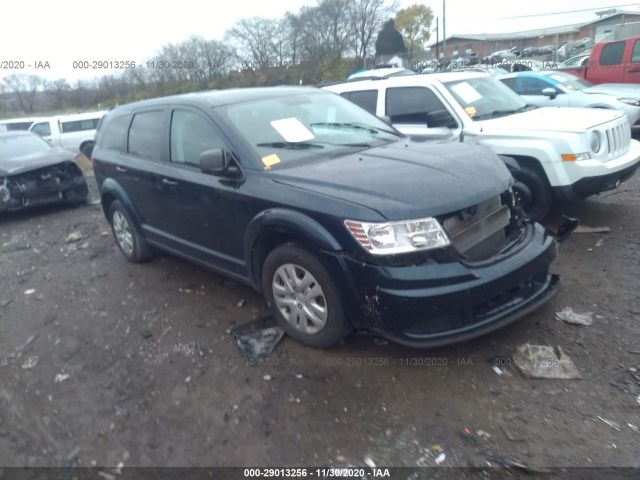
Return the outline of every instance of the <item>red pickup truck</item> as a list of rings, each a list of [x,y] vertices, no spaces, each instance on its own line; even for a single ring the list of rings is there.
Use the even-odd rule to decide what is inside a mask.
[[[589,58],[584,67],[578,69],[572,68],[562,69],[563,72],[570,73],[585,79],[593,84],[610,83],[629,83],[640,84],[640,35],[621,40],[601,42],[594,45]]]

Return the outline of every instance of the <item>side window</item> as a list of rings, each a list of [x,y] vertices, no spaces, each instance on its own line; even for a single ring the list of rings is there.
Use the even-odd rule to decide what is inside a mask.
[[[632,50],[632,55],[631,62],[635,63],[640,62],[640,39],[635,41],[633,51]]]
[[[91,130],[96,129],[99,119],[84,119],[86,120],[69,121],[65,122],[61,122],[61,127],[62,133],[66,133],[82,131]]]
[[[126,148],[126,141],[130,120],[130,116],[121,116],[114,119],[107,123],[101,136],[99,144],[102,148],[116,150],[116,151],[125,152]]]
[[[523,77],[518,77],[515,83],[515,90],[517,94],[524,95],[542,95],[542,90],[553,86],[543,80],[536,78],[521,76]]]
[[[31,129],[32,132],[41,136],[50,136],[51,134],[51,130],[49,122],[47,121],[48,122],[44,122],[36,123]]]
[[[142,112],[134,115],[129,131],[128,152],[135,155],[152,160],[160,161],[163,142],[162,130],[164,113],[161,109],[156,111]]]
[[[513,90],[515,90],[516,89],[515,84],[516,78],[514,77],[510,77],[512,78],[508,78],[500,79],[500,81]]]
[[[183,110],[175,110],[172,115],[170,136],[171,152],[171,162],[181,164],[192,166],[199,167],[200,163],[199,158],[201,153],[208,150],[225,147],[224,143],[221,137],[207,122],[204,118],[194,112]]]
[[[392,122],[398,124],[425,124],[429,127],[446,127],[453,126],[457,123],[453,117],[433,91],[424,87],[403,87],[401,88],[391,88],[387,89],[386,100],[386,111]]]
[[[619,65],[622,61],[626,43],[622,41],[608,44],[603,47],[600,58],[600,65],[604,66]]]
[[[368,90],[366,91],[357,91],[349,92],[349,96],[346,97],[354,103],[362,108],[375,115],[376,111],[378,96],[378,90]]]

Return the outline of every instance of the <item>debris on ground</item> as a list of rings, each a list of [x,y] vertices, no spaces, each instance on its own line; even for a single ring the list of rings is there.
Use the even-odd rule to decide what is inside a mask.
[[[376,468],[376,465],[374,461],[369,457],[365,457],[364,459],[364,463],[369,467],[372,468]]]
[[[61,383],[68,379],[71,376],[67,373],[60,373],[56,375],[54,379],[54,383]]]
[[[495,373],[501,376],[502,375],[505,373],[499,368],[500,367],[494,366],[492,368]]]
[[[577,325],[588,326],[592,325],[593,321],[593,312],[578,313],[574,312],[571,307],[567,307],[555,313],[555,318],[558,320]]]
[[[15,349],[19,353],[17,354],[22,354],[31,343],[33,343],[38,336],[38,334],[34,334],[29,337],[24,344],[23,344]]]
[[[38,364],[39,358],[40,357],[34,356],[29,356],[21,366],[21,369],[29,369],[33,368]]]
[[[263,380],[268,381],[270,381],[272,378],[272,376],[268,374],[263,376]]]
[[[271,354],[277,345],[283,337],[285,332],[278,326],[275,319],[271,316],[265,316],[249,323],[237,326],[231,329],[231,334],[234,336],[239,347],[246,359],[253,360]]]
[[[620,427],[618,423],[614,422],[615,421],[608,420],[599,416],[597,416],[597,418],[606,424],[618,431],[620,431]]]
[[[512,356],[514,362],[523,375],[528,378],[549,379],[580,379],[581,375],[572,360],[563,351],[559,346],[555,348],[550,346],[536,345],[526,343],[518,348]]]
[[[79,241],[83,239],[84,235],[79,231],[72,231],[74,232],[69,233],[65,240],[65,243],[69,244],[70,243],[74,243]]]
[[[604,227],[590,227],[582,225],[579,225],[574,231],[573,233],[578,233],[576,234],[582,233],[586,234],[591,233],[607,233],[611,231],[611,228],[606,226]]]
[[[35,293],[37,291],[34,289],[29,289],[25,290],[24,294],[27,295],[31,295]]]
[[[511,468],[519,469],[529,473],[549,473],[552,471],[546,468],[532,467],[527,465],[523,462],[519,460],[509,456],[495,452],[488,451],[483,453],[487,461],[494,462],[504,467]]]
[[[437,465],[439,465],[444,462],[446,458],[446,454],[444,453],[440,453],[435,459],[436,466]]]

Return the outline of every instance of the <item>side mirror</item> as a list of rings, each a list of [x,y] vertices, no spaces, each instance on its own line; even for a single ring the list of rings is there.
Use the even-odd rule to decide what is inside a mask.
[[[393,126],[391,118],[388,116],[378,116],[378,118],[387,124],[387,125],[392,126]]]
[[[548,96],[551,100],[555,99],[557,95],[557,91],[553,88],[551,87],[547,87],[542,90],[542,94],[545,96]]]
[[[211,149],[201,153],[199,158],[201,171],[207,174],[218,174],[223,173],[228,169],[229,165],[228,157],[222,149]]]

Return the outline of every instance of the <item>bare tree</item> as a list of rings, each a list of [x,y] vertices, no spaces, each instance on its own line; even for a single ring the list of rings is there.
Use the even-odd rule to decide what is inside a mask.
[[[279,38],[279,29],[280,25],[278,21],[262,17],[252,17],[252,18],[240,20],[234,27],[227,32],[227,38],[238,47],[237,52],[240,61],[243,67],[250,66],[257,68],[268,68],[274,61],[277,51],[273,40]]]
[[[45,84],[45,79],[36,75],[15,74],[5,77],[3,81],[9,91],[13,92],[17,101],[19,109],[24,112],[29,114],[34,112],[34,107],[38,91],[42,90]]]
[[[356,59],[365,59],[374,43],[374,37],[381,28],[383,24],[393,16],[398,7],[397,0],[390,4],[386,4],[386,0],[353,0],[349,6],[349,14],[352,24],[352,30],[353,42]]]

